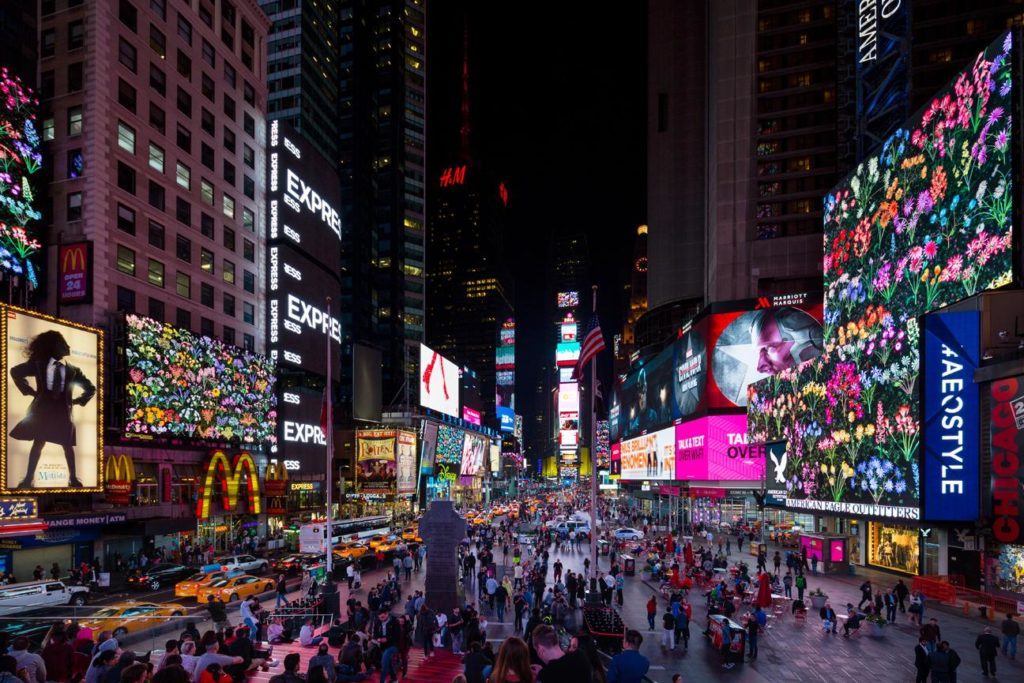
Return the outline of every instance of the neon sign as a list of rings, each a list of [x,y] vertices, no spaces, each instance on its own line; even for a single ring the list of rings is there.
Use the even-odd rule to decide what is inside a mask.
[[[440,178],[440,187],[446,187],[460,185],[464,185],[467,167],[465,164],[457,167],[448,167],[442,174]]]
[[[257,467],[251,455],[246,452],[237,453],[231,463],[223,451],[218,450],[213,452],[207,465],[200,489],[196,512],[198,520],[206,520],[210,518],[210,510],[216,484],[220,483],[223,507],[225,511],[233,511],[238,503],[239,493],[243,477],[246,479],[247,499],[247,509],[250,514],[261,514],[260,489]]]

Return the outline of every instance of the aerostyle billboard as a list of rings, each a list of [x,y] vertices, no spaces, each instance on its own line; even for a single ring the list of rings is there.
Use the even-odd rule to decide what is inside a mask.
[[[103,334],[101,330],[7,306],[0,306],[0,336],[3,340],[3,392],[4,408],[0,413],[0,425],[3,435],[0,462],[3,493],[21,493],[48,491],[99,492],[103,486],[101,478],[103,451]]]
[[[419,379],[419,401],[421,406],[457,418],[461,418],[460,405],[460,371],[457,365],[421,343],[420,348]]]

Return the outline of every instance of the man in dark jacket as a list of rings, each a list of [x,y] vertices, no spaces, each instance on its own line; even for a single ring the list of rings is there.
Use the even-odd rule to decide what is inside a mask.
[[[649,659],[638,652],[643,640],[642,636],[638,631],[630,629],[626,632],[623,645],[623,651],[611,659],[607,672],[607,683],[640,683],[649,670],[650,664]]]
[[[493,662],[483,653],[481,644],[478,642],[474,642],[469,646],[468,653],[464,658],[464,673],[467,683],[484,683],[483,671],[488,666],[493,665]]]
[[[999,638],[993,634],[991,627],[986,627],[983,633],[976,638],[975,646],[979,651],[983,676],[996,675],[996,656],[1000,646]]]
[[[930,667],[929,655],[927,647],[927,641],[922,638],[914,648],[915,658],[914,664],[917,672],[915,683],[927,683]]]
[[[824,606],[819,611],[819,615],[826,630],[830,628],[832,634],[837,634],[837,616],[835,611],[827,601]]]

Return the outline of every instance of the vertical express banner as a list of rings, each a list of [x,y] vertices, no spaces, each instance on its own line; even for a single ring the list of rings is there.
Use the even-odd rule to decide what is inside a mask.
[[[980,388],[972,379],[980,361],[980,311],[933,313],[924,317],[923,404],[924,409],[922,486],[924,519],[931,521],[972,521],[978,518],[980,498]]]
[[[1024,374],[992,382],[990,387],[991,403],[990,433],[992,455],[989,503],[993,537],[1001,544],[1024,544],[1024,469],[1021,458],[1021,452],[1024,448]]]

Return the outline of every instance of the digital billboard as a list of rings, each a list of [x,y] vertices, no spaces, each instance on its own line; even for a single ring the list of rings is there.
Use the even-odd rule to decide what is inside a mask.
[[[419,401],[421,406],[457,418],[461,418],[460,405],[460,369],[456,364],[421,343],[420,348],[419,379]]]
[[[561,368],[567,367],[571,369],[575,365],[579,358],[581,349],[579,342],[559,342],[556,347],[556,365]]]
[[[417,455],[417,437],[415,432],[398,430],[396,438],[397,442],[397,455],[396,490],[398,494],[416,493],[419,470]]]
[[[340,183],[330,163],[285,122],[272,121],[268,133],[268,241],[266,266],[268,353],[275,362],[321,376],[326,374],[327,344],[330,339],[332,358],[340,358],[341,330],[341,285],[338,271],[341,255]],[[335,381],[341,380],[341,361],[333,363],[332,376]],[[328,296],[332,300],[328,312]]]
[[[280,387],[277,407],[278,417],[278,441],[271,449],[271,453],[286,463],[286,467],[294,463],[289,469],[294,471],[300,469],[305,473],[324,473],[326,466],[326,437],[320,425],[320,421],[323,405],[323,391],[318,391],[301,386]]]
[[[627,379],[620,396],[632,398],[632,402],[623,404],[620,411],[624,409],[626,418],[624,429],[624,437],[631,437],[667,426],[672,424],[673,383],[672,379],[673,359],[673,349],[671,345],[649,360]]]
[[[435,464],[446,464],[458,467],[461,463],[463,452],[465,430],[446,424],[439,424],[437,428],[437,435],[434,459]]]
[[[481,435],[469,431],[465,432],[461,459],[460,476],[476,476],[482,474],[485,460],[485,455],[489,453],[489,442],[487,438]]]
[[[496,373],[495,379],[496,387],[495,405],[500,409],[505,408],[515,410],[515,340],[516,332],[514,318],[508,318],[504,322],[499,333],[499,343],[496,349],[495,367]]]
[[[393,494],[396,490],[397,473],[396,446],[397,431],[393,429],[381,429],[377,430],[356,430],[356,461],[355,484],[357,493]]]
[[[672,345],[672,366],[671,377],[673,400],[673,419],[684,418],[704,409],[706,403],[706,393],[709,364],[707,349],[707,329],[706,318],[687,329]]]
[[[500,430],[502,432],[511,433],[514,431],[515,413],[511,408],[502,407],[498,406],[496,412],[499,420]]]
[[[980,516],[980,386],[974,383],[974,373],[980,363],[980,310],[958,312],[942,311],[924,316],[923,363],[922,370],[924,377],[923,397],[924,405],[922,438],[923,456],[921,472],[922,486],[923,518],[930,521],[974,521]]]
[[[614,479],[619,479],[621,475],[621,443],[613,442],[610,448],[610,477]]]
[[[564,383],[559,385],[559,392],[558,407],[560,413],[569,412],[578,412],[580,407],[579,396],[579,387],[577,383]]]
[[[437,447],[438,424],[430,421],[423,421],[422,440],[420,451],[420,473],[432,474],[434,465],[435,452]]]
[[[760,442],[787,440],[787,508],[917,520],[920,516],[920,439],[922,430],[917,389],[920,369],[920,316],[980,292],[1010,283],[1013,275],[1013,144],[1010,117],[1014,74],[1011,33],[1007,33],[983,52],[904,126],[887,139],[878,154],[867,159],[824,199],[825,257],[824,353],[820,358],[773,375],[750,387],[750,437]]]
[[[593,449],[598,469],[608,469],[610,457],[609,426],[608,420],[599,420],[595,421],[595,441]]]
[[[989,391],[991,402],[991,420],[989,425],[992,453],[991,472],[986,509],[987,515],[991,520],[992,535],[996,541],[1002,544],[1024,544],[1024,458],[1021,454],[1024,449],[1024,374],[992,382]]]
[[[570,308],[574,308],[579,306],[579,293],[576,291],[567,291],[557,293],[557,305],[559,309]]]
[[[765,475],[765,455],[763,445],[749,443],[747,431],[747,415],[733,415],[715,415],[698,418],[675,426],[676,452],[675,479],[685,481],[715,480],[720,481],[760,481]]]
[[[36,113],[39,103],[30,89],[24,86],[20,78],[4,67],[0,69],[0,183],[0,225],[5,226],[0,232],[0,271],[12,278],[24,277],[33,287],[38,286],[38,276],[31,257],[41,249],[41,243],[35,236],[36,232],[29,224],[41,220],[42,214],[36,206],[35,191],[30,180],[42,167],[42,157],[40,147],[41,140],[36,124]],[[82,157],[80,152],[69,157],[69,177],[74,177],[74,163],[81,163]]]
[[[277,399],[275,392],[275,368],[273,362],[260,355],[141,316],[129,314],[125,317],[125,361],[127,374],[125,434],[152,437],[237,441],[245,444],[276,443]]]
[[[671,480],[675,478],[675,455],[676,443],[674,426],[669,428],[650,433],[636,438],[623,441],[620,445],[621,479],[626,480]]]
[[[102,490],[103,425],[103,334],[101,330],[7,306],[0,306],[0,337],[3,341],[3,409],[0,413],[2,490],[9,493],[25,493],[46,491],[97,492]]]

